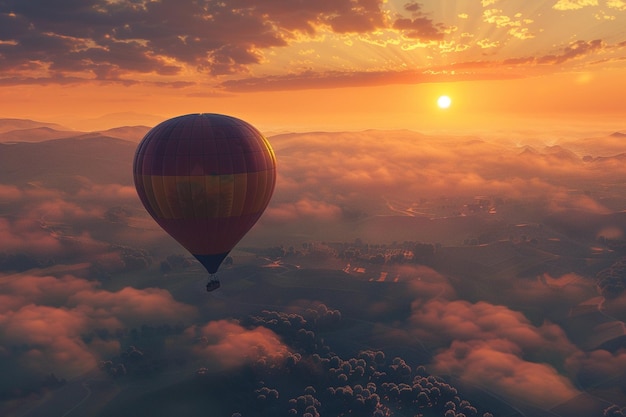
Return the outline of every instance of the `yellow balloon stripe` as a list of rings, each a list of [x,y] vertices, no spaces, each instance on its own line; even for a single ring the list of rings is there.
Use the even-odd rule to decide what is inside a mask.
[[[186,219],[223,218],[243,216],[261,212],[267,207],[275,181],[275,170],[269,170],[246,173],[214,175],[178,176],[156,175],[137,175],[136,180],[143,185],[151,213],[157,218],[166,219]]]

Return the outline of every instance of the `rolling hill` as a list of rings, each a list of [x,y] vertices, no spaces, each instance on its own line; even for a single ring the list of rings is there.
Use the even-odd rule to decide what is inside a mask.
[[[41,186],[59,189],[72,190],[76,188],[76,182],[82,178],[86,178],[95,183],[108,184],[112,183],[126,185],[132,184],[132,160],[137,143],[101,135],[97,133],[70,138],[52,140],[36,143],[27,142],[8,144],[0,143],[0,177],[5,184],[24,185],[36,183]]]

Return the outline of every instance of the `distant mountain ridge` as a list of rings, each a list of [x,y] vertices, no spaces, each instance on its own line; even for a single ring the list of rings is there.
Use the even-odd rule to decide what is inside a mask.
[[[56,130],[72,130],[66,127],[55,123],[41,122],[27,119],[5,118],[0,118],[0,133],[15,130],[31,129],[42,128],[48,128]]]
[[[31,128],[11,130],[0,133],[0,143],[27,142],[40,142],[53,139],[64,138],[75,136],[81,134],[82,132],[63,130],[59,130],[48,127],[34,127],[36,128]]]
[[[138,143],[145,135],[151,128],[146,126],[124,126],[101,131],[97,132],[103,135],[113,137],[130,141]]]
[[[99,117],[89,119],[77,120],[72,120],[72,125],[75,129],[90,131],[105,131],[109,129],[127,125],[136,126],[142,125],[153,126],[165,120],[165,117],[157,115],[132,112],[117,112],[103,115]]]
[[[0,143],[35,142],[41,142],[49,140],[85,136],[92,137],[97,134],[108,137],[113,137],[138,143],[149,130],[150,128],[146,126],[125,126],[99,131],[75,131],[54,123],[48,123],[29,120],[13,119],[0,119]]]

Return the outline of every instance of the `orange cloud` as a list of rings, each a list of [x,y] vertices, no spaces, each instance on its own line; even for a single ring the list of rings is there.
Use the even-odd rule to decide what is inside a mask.
[[[68,304],[80,310],[93,317],[102,318],[114,317],[129,326],[137,326],[148,320],[160,323],[165,322],[175,322],[182,319],[190,319],[197,313],[195,308],[176,301],[168,291],[157,288],[138,289],[131,287],[126,287],[116,292],[100,291],[80,291],[68,297]]]
[[[424,332],[426,338],[438,340],[456,340],[461,341],[505,339],[515,344],[520,352],[540,349],[544,351],[554,351],[564,356],[577,350],[559,326],[547,323],[537,327],[530,323],[522,313],[511,310],[504,306],[499,306],[484,302],[472,303],[460,300],[456,301],[432,300],[423,305],[416,304],[410,322],[420,334]]]
[[[137,201],[138,197],[134,186],[115,184],[89,184],[85,186],[77,193],[76,198],[83,199],[90,201],[101,201],[106,202],[115,201],[119,203],[119,204],[133,202]]]
[[[193,351],[196,355],[209,363],[211,367],[217,364],[221,367],[228,368],[238,367],[246,363],[252,363],[258,360],[274,361],[283,359],[289,352],[288,346],[284,345],[275,333],[264,327],[259,327],[251,329],[246,329],[236,322],[227,320],[212,321],[201,327],[194,326],[186,330],[186,334],[196,340]]]
[[[341,219],[342,210],[337,206],[323,202],[304,198],[292,203],[286,203],[270,206],[264,215],[264,221],[287,222],[297,221],[301,219],[313,219],[322,221],[337,220]]]
[[[70,296],[79,292],[86,291],[97,291],[98,282],[80,279],[70,275],[66,275],[58,278],[51,276],[39,276],[25,273],[23,274],[16,274],[4,279],[0,285],[4,296],[13,301],[8,306],[5,302],[0,307],[0,312],[7,312],[32,303],[39,305],[54,306],[61,306],[66,305]]]
[[[530,362],[521,358],[514,345],[505,340],[489,341],[474,340],[468,342],[454,341],[450,348],[435,356],[433,367],[438,372],[445,373],[451,373],[465,380],[478,385],[513,403],[521,403],[543,408],[549,408],[574,397],[581,393],[574,386],[570,380],[560,374],[552,367],[546,364]]]
[[[74,310],[69,310],[46,306],[28,304],[16,311],[0,316],[0,327],[6,340],[2,347],[6,349],[12,346],[27,346],[16,358],[21,367],[30,372],[38,371],[47,373],[52,372],[73,377],[96,366],[97,359],[82,340],[81,335],[87,331],[89,323],[85,316]]]
[[[10,185],[0,184],[0,201],[3,201],[4,203],[11,202],[18,200],[22,197],[22,191],[16,187]]]
[[[193,318],[196,313],[195,308],[175,301],[169,292],[159,289],[136,289],[128,287],[116,292],[110,292],[98,288],[98,283],[68,275],[59,278],[51,276],[38,276],[30,274],[16,274],[9,276],[0,276],[0,333],[4,335],[0,345],[0,359],[5,375],[3,381],[10,382],[14,376],[19,382],[32,377],[36,379],[52,372],[64,378],[71,378],[94,368],[98,362],[119,352],[119,342],[114,340],[99,340],[85,341],[84,336],[96,328],[105,328],[111,331],[122,328],[129,328],[152,323],[172,323]]]
[[[3,249],[9,251],[24,251],[30,253],[35,253],[41,256],[48,256],[60,253],[63,248],[62,244],[56,239],[48,233],[46,233],[36,221],[25,219],[20,219],[12,222],[5,218],[0,218],[0,238],[3,243]]]
[[[590,197],[585,195],[578,195],[558,190],[550,201],[550,210],[556,212],[570,210],[581,210],[588,213],[607,214],[612,211],[597,201]]]
[[[408,288],[416,297],[416,305],[423,299],[428,300],[437,297],[437,298],[450,299],[456,298],[456,293],[446,277],[433,269],[423,265],[402,265],[397,268],[398,275],[405,276],[410,276],[411,278],[408,282]]]
[[[139,201],[134,187],[128,185],[110,184],[96,184],[83,177],[78,183],[60,183],[67,188],[79,185],[74,193],[31,186],[0,185],[0,198],[10,214],[0,218],[0,238],[3,244],[0,253],[11,258],[4,263],[7,270],[25,270],[53,259],[59,263],[72,257],[72,262],[88,262],[100,257],[106,257],[114,250],[108,242],[101,241],[93,237],[92,233],[97,233],[106,226],[114,234],[119,227],[108,227],[113,222],[117,221],[113,208],[128,207],[120,210],[119,221],[136,221],[132,217],[133,207],[139,208]],[[134,232],[125,241],[135,241],[139,239],[150,239],[147,235]],[[121,233],[128,232],[124,228]],[[16,258],[22,256],[22,260]]]
[[[580,352],[568,358],[566,364],[568,371],[582,379],[587,383],[596,384],[612,379],[622,377],[626,372],[626,351],[622,350],[613,353],[605,350],[600,349],[589,352]]]
[[[439,373],[451,373],[479,385],[512,402],[527,402],[540,407],[549,407],[571,398],[579,393],[569,379],[556,370],[565,364],[552,362],[557,358],[561,360],[578,355],[580,351],[570,342],[560,327],[549,322],[535,327],[523,314],[502,306],[494,305],[486,302],[448,301],[441,299],[435,299],[424,303],[414,302],[408,333],[428,343],[437,342],[444,345],[434,357],[432,367]]]
[[[597,291],[592,280],[573,273],[570,273],[555,277],[548,274],[543,275],[534,280],[514,280],[510,289],[505,290],[499,295],[504,302],[508,305],[530,305],[551,306],[545,308],[563,309],[568,312],[571,305],[576,305],[596,295]]]

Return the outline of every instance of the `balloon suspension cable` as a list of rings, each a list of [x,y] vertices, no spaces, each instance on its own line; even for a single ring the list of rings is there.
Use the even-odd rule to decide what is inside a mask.
[[[220,282],[215,273],[210,273],[209,276],[209,280],[206,286],[207,292],[210,292],[220,288]]]

